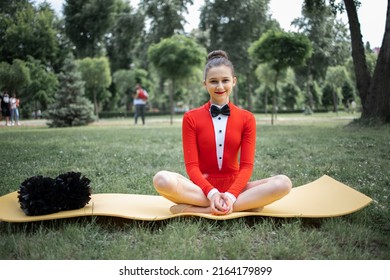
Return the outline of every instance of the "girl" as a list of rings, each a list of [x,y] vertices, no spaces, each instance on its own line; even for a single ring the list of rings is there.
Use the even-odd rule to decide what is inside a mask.
[[[168,171],[159,171],[153,178],[154,186],[158,193],[177,204],[170,209],[173,214],[184,212],[209,213],[217,215],[224,215],[238,211],[254,211],[281,198],[290,192],[292,185],[290,179],[284,175],[279,175],[257,181],[249,182],[252,175],[254,163],[256,136],[256,122],[253,114],[232,104],[229,99],[237,80],[234,74],[234,68],[225,51],[217,50],[209,54],[204,73],[204,85],[210,96],[210,101],[200,107],[187,112],[183,117],[182,130],[183,151],[186,169],[189,179],[177,173]]]

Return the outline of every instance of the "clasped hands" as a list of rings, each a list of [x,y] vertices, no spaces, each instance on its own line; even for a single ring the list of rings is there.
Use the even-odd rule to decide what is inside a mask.
[[[225,215],[229,214],[233,212],[233,201],[224,193],[216,192],[210,199],[210,203],[211,211],[213,215]]]

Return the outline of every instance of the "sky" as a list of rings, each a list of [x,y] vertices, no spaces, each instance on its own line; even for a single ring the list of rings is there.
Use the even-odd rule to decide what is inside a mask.
[[[362,34],[364,42],[370,41],[371,47],[379,47],[382,41],[385,28],[386,13],[387,5],[387,0],[359,0],[362,2],[362,6],[358,11]],[[285,31],[290,31],[293,29],[290,26],[292,20],[301,16],[301,8],[303,0],[270,0],[270,12],[273,18],[277,20]],[[191,16],[186,17],[188,22],[185,27],[186,31],[190,31],[194,28],[197,28],[199,21],[199,10],[204,0],[194,0],[194,5],[189,8],[189,12]],[[62,5],[65,0],[47,0],[46,2],[50,3],[53,9],[60,14],[62,11]],[[345,13],[341,18],[347,24],[347,18]],[[134,5],[138,4],[139,0],[129,0]],[[35,0],[36,4],[45,1],[43,0]]]

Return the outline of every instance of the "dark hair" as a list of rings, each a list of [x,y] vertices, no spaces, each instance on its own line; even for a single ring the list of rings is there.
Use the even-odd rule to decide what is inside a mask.
[[[211,52],[210,52],[207,57],[207,61],[204,72],[204,78],[206,81],[206,77],[208,72],[211,68],[219,66],[224,65],[230,68],[232,72],[232,76],[234,76],[234,67],[231,61],[229,60],[228,55],[225,51],[221,50],[215,50]]]

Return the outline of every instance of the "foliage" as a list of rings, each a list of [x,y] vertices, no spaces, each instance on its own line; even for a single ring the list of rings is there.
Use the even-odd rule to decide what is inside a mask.
[[[4,88],[9,91],[10,94],[18,92],[22,89],[27,86],[31,83],[30,72],[24,61],[18,59],[14,59],[11,65],[6,62],[0,62],[0,87]]]
[[[338,107],[343,100],[342,90],[346,83],[348,83],[348,74],[346,68],[343,66],[336,66],[334,67],[329,67],[326,76],[326,85],[328,85],[327,90],[331,90],[332,91],[332,95],[327,97],[331,97],[331,102],[328,100],[325,101],[326,104],[332,104],[333,106],[333,111],[336,112]],[[345,100],[345,104],[346,102],[348,100]]]
[[[142,0],[140,4],[146,15],[150,20],[150,41],[153,43],[158,43],[161,39],[168,38],[174,35],[179,33],[183,33],[186,20],[183,14],[184,13],[188,12],[187,7],[188,5],[193,4],[193,0]]]
[[[52,122],[47,123],[51,127],[64,127],[81,126],[89,124],[94,121],[93,112],[93,106],[89,100],[84,95],[84,83],[81,78],[81,74],[77,68],[77,66],[72,56],[69,56],[66,61],[63,70],[59,75],[60,86],[55,98],[55,102],[50,106],[46,117]]]
[[[25,1],[18,3],[13,2],[20,2],[16,0],[10,0],[8,5],[0,12],[0,42],[0,61],[6,61],[10,63],[15,59],[27,60],[28,56],[31,56],[42,61],[46,64],[51,64],[57,55],[58,49],[58,43],[56,37],[56,31],[54,25],[55,19],[53,11],[48,8],[50,7],[43,5],[35,9],[29,2]]]
[[[147,72],[142,69],[135,69],[131,70],[120,70],[116,71],[113,75],[113,83],[118,94],[122,97],[123,103],[126,107],[126,114],[130,108],[129,101],[132,97],[132,95],[135,91],[135,86],[138,81],[145,87],[148,83],[146,82]],[[151,98],[150,92],[148,89],[149,98]]]
[[[252,44],[248,50],[252,58],[262,63],[269,63],[272,68],[276,71],[279,72],[290,67],[295,67],[300,66],[312,55],[312,47],[310,42],[306,36],[298,33],[277,31],[271,30],[262,35],[259,39]]]
[[[206,51],[193,40],[182,35],[175,35],[169,38],[164,39],[159,43],[151,46],[148,51],[148,57],[151,62],[156,68],[159,71],[160,75],[166,78],[177,79],[183,78],[190,75],[193,72],[194,68],[201,66],[206,56]]]
[[[291,82],[287,82],[282,88],[283,97],[281,103],[280,101],[281,109],[300,110],[303,106],[303,98],[302,93],[298,86],[295,83]]]
[[[254,77],[254,68],[257,66],[252,62],[247,50],[252,42],[260,37],[268,28],[272,27],[267,15],[269,0],[250,0],[244,1],[226,0],[217,0],[213,1],[207,0],[201,9],[200,22],[200,28],[207,34],[203,44],[207,50],[223,49],[229,54],[229,58],[234,64],[239,81],[242,81],[235,89],[233,97],[235,103],[242,105],[246,104],[249,110],[252,106],[253,84],[256,81]],[[237,91],[243,92],[239,96],[243,102],[239,102]]]
[[[113,73],[120,69],[129,69],[136,61],[137,56],[136,51],[140,45],[145,24],[144,21],[144,17],[140,11],[134,12],[129,3],[122,0],[117,2],[117,9],[115,21],[109,36],[105,36],[105,43],[108,57],[110,62],[111,72]]]
[[[112,81],[110,69],[108,60],[106,57],[92,58],[88,57],[78,61],[78,65],[82,76],[83,81],[85,81],[85,85],[86,95],[92,101],[94,105],[94,112],[97,117],[99,117],[100,106],[103,101],[108,100],[111,96],[110,92],[107,90],[110,85]]]
[[[308,71],[306,67],[309,67],[309,71],[315,80],[321,80],[325,79],[327,68],[331,66],[343,65],[348,57],[350,56],[350,37],[348,36],[348,32],[344,24],[338,20],[336,20],[336,16],[332,13],[331,7],[309,1],[304,1],[302,9],[302,17],[295,19],[291,24],[299,29],[297,30],[308,37],[313,47],[313,52],[311,56],[307,61],[307,65],[301,69],[301,75],[306,76]]]
[[[29,68],[31,77],[31,82],[22,95],[25,99],[23,102],[27,104],[31,104],[30,108],[27,113],[35,112],[35,116],[37,116],[37,110],[45,111],[49,105],[53,103],[55,94],[58,88],[58,79],[56,75],[41,63],[41,61],[33,58],[29,56],[27,63],[27,67]]]
[[[362,118],[370,121],[375,119],[381,122],[390,123],[390,83],[388,79],[390,72],[388,60],[390,48],[390,29],[386,27],[383,37],[381,49],[379,53],[373,76],[371,76],[369,66],[367,62],[364,45],[362,39],[359,19],[357,9],[360,5],[360,1],[350,0],[343,0],[345,8],[347,13],[351,37],[352,55],[356,80],[356,87],[360,97],[362,105]],[[390,25],[390,6],[388,2],[386,17],[386,26]],[[331,5],[335,6],[335,0],[332,0]]]
[[[111,0],[107,1],[93,0],[65,0],[63,15],[56,16],[47,1],[36,5],[34,1],[22,0],[0,1],[0,62],[12,63],[15,58],[27,62],[32,57],[35,65],[41,65],[42,70],[35,73],[55,75],[59,73],[68,54],[73,53],[79,59],[107,56],[112,74],[121,69],[144,69],[147,73],[146,81],[152,91],[156,93],[150,105],[156,106],[156,110],[165,111],[168,95],[172,90],[168,88],[166,78],[152,68],[147,53],[150,45],[175,34],[185,34],[184,27],[189,6],[194,0],[176,0],[172,1],[142,0],[137,7],[125,0]],[[357,9],[358,0],[304,0],[302,7],[302,16],[292,22],[299,32],[307,36],[311,42],[313,51],[306,64],[294,69],[296,85],[299,89],[299,94],[305,93],[308,107],[313,110],[321,107],[321,102],[315,103],[322,98],[310,90],[321,84],[320,93],[325,85],[324,81],[328,67],[346,66],[353,83],[349,82],[342,86],[343,99],[355,97],[355,90],[358,94],[356,101],[363,111],[362,117],[374,118],[386,122],[388,111],[389,87],[386,58],[390,36],[386,36],[379,56],[371,51],[369,44],[363,45]],[[235,66],[239,82],[233,94],[233,101],[239,105],[251,110],[256,106],[264,106],[266,100],[257,93],[263,88],[269,92],[269,80],[263,86],[255,73],[257,64],[250,56],[247,50],[265,31],[281,29],[269,10],[269,0],[252,0],[244,1],[222,0],[206,0],[201,8],[199,28],[188,35],[208,50],[223,49],[228,52],[231,59]],[[174,96],[182,108],[188,108],[199,102],[204,96],[198,74],[185,77],[175,84]],[[21,96],[28,96],[23,102],[23,113],[34,108],[44,109],[52,101],[53,89],[50,77],[47,91],[36,84],[29,88],[25,86],[18,89]],[[117,93],[114,85],[110,85],[107,89],[99,89],[97,94],[103,96],[98,110],[122,110],[122,94]],[[349,34],[346,26],[335,19],[336,12],[346,12],[349,18]],[[286,96],[279,96],[277,101],[280,108],[285,105]],[[195,101],[188,92],[196,94],[199,98]],[[294,106],[300,108],[301,95]],[[48,76],[36,82],[42,85]],[[348,59],[352,50],[353,60]]]
[[[231,1],[218,0],[214,1],[206,0],[204,5],[201,10],[200,26],[202,30],[209,30],[209,42],[205,46],[208,50],[223,49],[229,53],[229,57],[234,63],[239,73],[247,73],[250,59],[247,53],[247,49],[253,41],[259,38],[266,29],[267,25],[267,12],[269,0]]]
[[[172,87],[170,90],[171,123],[173,118],[174,108],[173,99],[175,87],[174,84],[175,80],[182,79],[191,75],[197,67],[201,66],[206,56],[206,51],[193,40],[182,35],[175,35],[170,38],[164,39],[159,43],[151,46],[148,51],[148,56],[149,60],[156,68],[161,76],[172,80]]]
[[[307,37],[301,34],[270,30],[262,35],[259,39],[252,44],[248,50],[251,57],[256,61],[269,64],[275,72],[273,100],[273,109],[272,116],[276,113],[277,99],[278,92],[277,85],[279,79],[280,73],[290,67],[294,68],[302,65],[305,61],[305,60],[311,56],[312,50],[311,44]],[[272,117],[272,123],[273,123],[274,118]]]
[[[108,0],[104,1],[94,0],[66,0],[63,11],[65,18],[65,31],[67,35],[76,47],[76,57],[79,58],[102,56],[102,51],[104,35],[112,28],[114,21],[115,4],[116,0]]]

